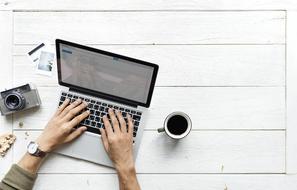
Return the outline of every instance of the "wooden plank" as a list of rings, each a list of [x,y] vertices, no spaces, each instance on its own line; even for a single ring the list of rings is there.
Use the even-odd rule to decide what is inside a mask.
[[[283,189],[290,190],[295,190],[297,183],[297,175],[220,175],[184,174],[166,174],[162,175],[156,174],[138,174],[137,176],[142,190],[163,189],[166,185],[166,189],[177,190],[183,189],[192,190],[202,189],[205,190],[231,189],[250,190],[260,190],[264,189],[275,190]],[[97,190],[99,186],[101,189],[118,189],[118,183],[117,176],[114,174],[109,175],[101,174],[81,174],[77,175],[61,174],[39,174],[38,178],[35,184],[35,189],[49,190],[53,189],[57,190],[68,189],[78,190],[82,189],[89,190]]]
[[[140,173],[281,173],[285,172],[285,131],[192,131],[188,137],[178,142],[171,140],[166,135],[159,134],[155,131],[145,131],[142,142],[136,162],[137,171]],[[115,173],[109,168],[70,158],[58,155],[53,156],[55,157],[50,157],[46,163],[42,167],[40,173]],[[25,151],[25,145],[28,141],[36,138],[40,132],[38,131],[14,131],[19,140],[16,142],[14,150],[14,161],[16,161],[22,156]]]
[[[156,129],[162,125],[166,116],[173,111],[183,111],[191,116],[193,124],[193,128],[198,130],[202,129],[216,129],[220,130],[225,129],[285,129],[285,87],[279,87],[220,87],[157,87],[154,93],[151,106],[149,109],[146,129]],[[39,92],[43,103],[40,110],[30,110],[20,113],[14,115],[14,128],[19,129],[18,125],[19,121],[24,123],[23,129],[42,129],[46,124],[49,119],[56,108],[59,92],[59,88],[53,87],[39,87]]]
[[[13,152],[10,148],[5,156],[5,157],[0,156],[0,174],[4,174],[9,168],[9,167],[12,163]],[[13,124],[12,123],[12,117],[10,116],[8,117],[4,117],[0,115],[0,134],[12,133]]]
[[[297,9],[297,5],[296,1],[292,0],[264,0],[260,1],[254,0],[247,1],[241,0],[233,1],[235,0],[224,0],[223,2],[211,1],[204,1],[194,0],[182,1],[178,2],[174,0],[170,0],[164,1],[160,0],[156,0],[152,2],[148,0],[123,0],[118,2],[114,1],[102,0],[87,0],[83,2],[78,0],[66,1],[53,0],[45,3],[37,0],[28,0],[24,1],[20,0],[2,0],[0,4],[0,9],[17,10],[176,10],[180,9],[193,10],[244,10],[257,9],[255,10],[263,9],[267,10],[272,9]]]
[[[2,71],[0,77],[0,91],[4,90],[6,88],[10,88],[12,84],[12,67],[13,69],[12,62],[12,37],[13,15],[11,11],[0,11],[0,21],[1,25],[0,30],[0,49],[1,69]],[[12,117],[10,116],[6,117],[0,116],[0,134],[9,133],[13,132],[12,131]],[[6,156],[4,158],[0,156],[0,174],[5,173],[12,161],[12,151],[10,150]]]
[[[287,163],[286,161],[287,167],[287,172],[292,174],[293,173],[297,173],[297,153],[296,149],[297,145],[297,140],[296,136],[297,132],[297,121],[296,117],[297,105],[297,81],[296,83],[297,77],[297,62],[296,47],[297,39],[296,35],[297,29],[296,23],[297,11],[288,11],[287,36],[287,42],[288,40],[287,49],[287,92],[286,96],[287,102],[286,101],[287,107]]]
[[[95,164],[81,160],[75,159],[60,155],[56,154],[50,154],[46,159],[46,160],[40,169],[40,173],[116,173],[113,169]],[[34,142],[41,132],[39,131],[18,131],[14,130],[14,133],[17,135],[18,141],[15,143],[13,151],[14,157],[13,156],[14,162],[18,162],[18,161],[23,155],[26,151],[26,146],[29,142],[33,140]]]
[[[223,11],[217,12],[213,11],[207,12],[206,11],[200,12],[193,11],[183,12],[155,12],[15,12],[14,17],[14,44],[28,44],[37,43],[44,40],[52,41],[56,38],[70,39],[84,43],[95,44],[215,44],[256,44],[269,44],[273,43],[282,44],[285,42],[285,11],[246,11],[235,11],[227,12]]]
[[[93,45],[93,47],[129,56],[159,64],[160,68],[156,86],[197,86],[268,86],[285,86],[285,45],[193,45],[132,45]],[[35,74],[35,66],[31,64],[28,58],[23,55],[35,46],[14,46],[14,77],[15,81],[31,81],[35,83],[39,86],[44,85],[49,86],[53,86],[57,85],[57,79],[56,70],[54,70],[54,76],[50,78]]]
[[[0,78],[0,91],[4,90],[6,88],[10,88],[12,84],[12,40],[13,28],[12,30],[13,22],[13,13],[10,11],[0,11],[0,21],[1,25],[0,32],[0,42],[1,40],[0,47],[1,66],[1,70],[6,71],[1,73]]]
[[[13,73],[14,86],[21,84],[24,81],[35,84],[37,86],[57,86],[58,84],[57,72],[56,67],[56,63],[53,67],[52,76],[48,76],[40,75],[36,73],[36,66],[30,62],[29,58],[26,56],[14,56],[13,59],[14,66]]]

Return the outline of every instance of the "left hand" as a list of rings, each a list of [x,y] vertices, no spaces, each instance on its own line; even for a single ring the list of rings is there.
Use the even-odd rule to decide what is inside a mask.
[[[78,127],[80,128],[74,129],[75,125],[76,126],[84,119],[89,115],[89,111],[85,111],[79,115],[76,115],[81,111],[87,107],[87,103],[79,99],[69,105],[69,99],[66,99],[62,105],[58,109],[54,115],[48,123],[41,135],[40,135],[36,141],[39,146],[40,150],[47,152],[51,152],[60,145],[71,141],[75,139],[81,135],[87,128],[84,126]]]

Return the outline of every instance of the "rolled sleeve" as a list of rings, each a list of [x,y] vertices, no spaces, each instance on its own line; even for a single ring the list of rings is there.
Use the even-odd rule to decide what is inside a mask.
[[[36,174],[32,174],[18,166],[19,165],[14,164],[2,180],[2,181],[0,184],[0,189],[3,190],[31,190],[33,187],[35,180],[37,177],[37,175]]]

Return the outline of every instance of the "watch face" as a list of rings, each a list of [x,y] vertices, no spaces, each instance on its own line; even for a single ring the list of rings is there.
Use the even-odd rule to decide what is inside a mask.
[[[38,145],[36,143],[32,142],[30,142],[28,146],[28,152],[31,154],[37,153],[36,152],[38,148]]]

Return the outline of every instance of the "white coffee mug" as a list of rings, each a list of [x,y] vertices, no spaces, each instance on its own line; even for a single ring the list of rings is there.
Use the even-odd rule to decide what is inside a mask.
[[[177,111],[168,115],[165,120],[163,128],[159,128],[158,131],[159,133],[164,132],[170,137],[174,139],[181,139],[187,136],[190,132],[192,128],[192,124],[191,120],[189,116],[183,112],[179,111]]]

